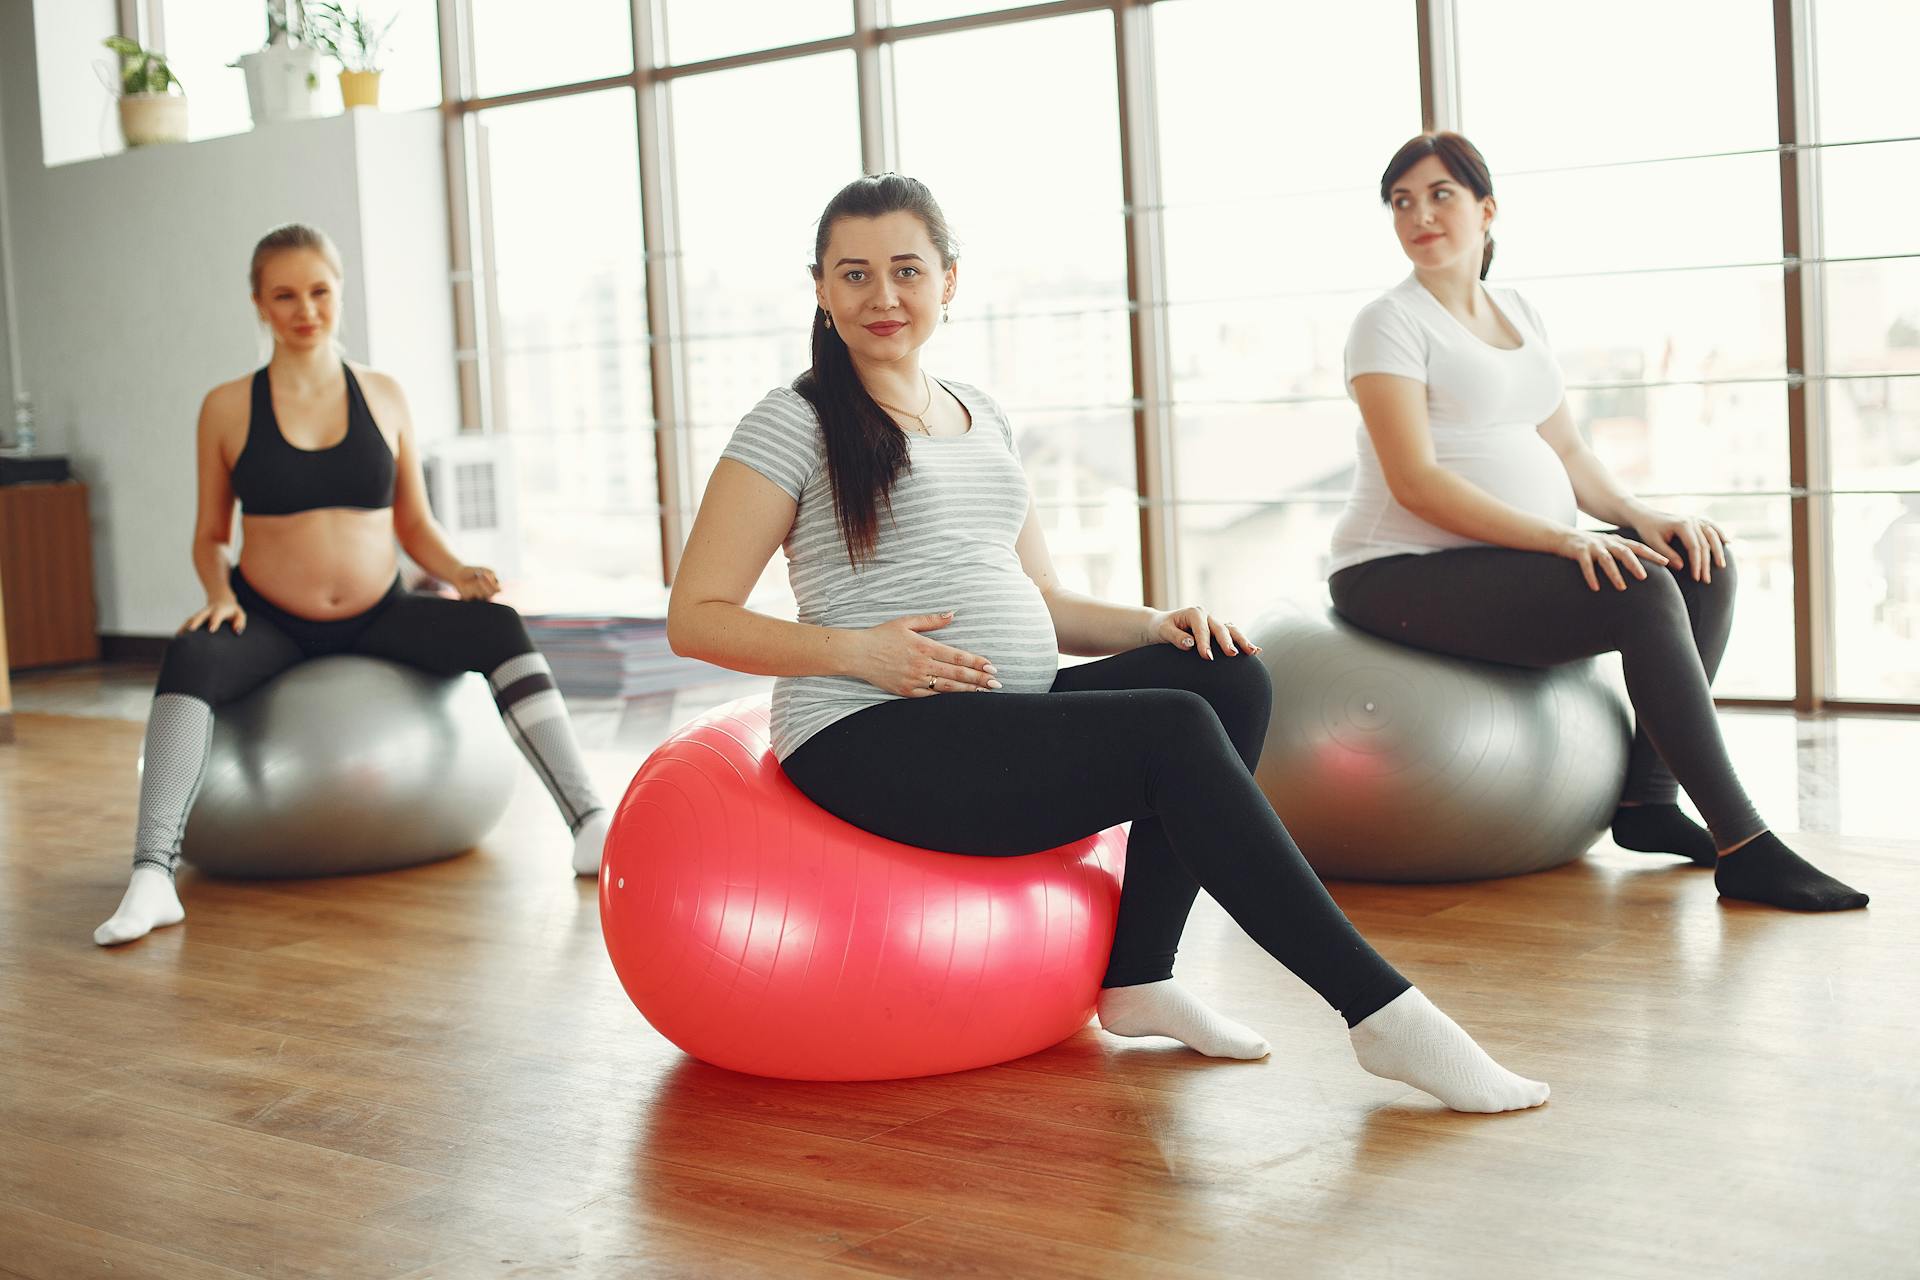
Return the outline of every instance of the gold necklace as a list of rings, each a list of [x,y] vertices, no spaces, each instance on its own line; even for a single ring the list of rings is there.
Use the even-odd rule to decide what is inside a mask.
[[[930,381],[922,370],[923,383],[926,393],[926,402],[918,414],[872,397],[879,406],[892,412],[911,418],[917,423],[922,434],[931,437],[932,433],[923,416],[930,411],[933,396]]]

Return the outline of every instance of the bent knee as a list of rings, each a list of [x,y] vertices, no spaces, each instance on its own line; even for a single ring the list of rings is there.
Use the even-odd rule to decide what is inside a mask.
[[[1687,598],[1693,585],[1683,585],[1675,574],[1649,566],[1650,570],[1645,580],[1630,579],[1624,592],[1603,580],[1601,593],[1608,606],[1605,615],[1616,629],[1615,644],[1627,643],[1630,637],[1658,632],[1683,633],[1691,630]]]
[[[1243,649],[1239,654],[1216,658],[1213,665],[1220,668],[1219,676],[1229,690],[1243,695],[1256,694],[1272,695],[1272,676],[1265,664],[1259,661],[1251,649]]]
[[[535,647],[520,614],[512,606],[492,601],[474,601],[465,606],[472,612],[471,622],[472,632],[484,650],[481,669],[488,670],[511,658],[534,651]]]
[[[180,632],[169,641],[163,656],[156,691],[160,693],[182,693],[215,703],[222,682],[219,675],[228,667],[241,640],[231,629],[214,632],[201,628]]]
[[[1624,590],[1617,589],[1603,576],[1600,581],[1603,598],[1611,596],[1619,608],[1629,611],[1656,612],[1678,609],[1684,614],[1683,589],[1675,573],[1661,571],[1658,566],[1646,564],[1646,578],[1639,579],[1623,574],[1627,584]]]
[[[1729,596],[1737,590],[1739,574],[1734,550],[1729,546],[1723,546],[1724,564],[1715,563],[1711,569],[1711,581],[1705,584],[1707,590]]]
[[[1193,664],[1198,670],[1190,687],[1205,698],[1222,722],[1231,728],[1242,719],[1258,718],[1264,726],[1264,717],[1270,712],[1273,698],[1272,676],[1266,665],[1250,652],[1244,651],[1237,655],[1228,655],[1216,646],[1214,659]]]
[[[1221,719],[1212,702],[1203,694],[1192,689],[1142,689],[1136,693],[1142,704],[1151,731],[1171,737],[1186,738],[1196,733],[1221,731]]]

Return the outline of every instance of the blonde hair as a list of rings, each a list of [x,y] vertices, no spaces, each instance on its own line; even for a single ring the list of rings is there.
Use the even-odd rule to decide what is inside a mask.
[[[308,224],[290,223],[275,228],[260,239],[254,248],[249,271],[252,296],[258,297],[264,267],[268,260],[281,253],[296,250],[309,250],[319,253],[338,278],[345,275],[337,246],[325,232]]]

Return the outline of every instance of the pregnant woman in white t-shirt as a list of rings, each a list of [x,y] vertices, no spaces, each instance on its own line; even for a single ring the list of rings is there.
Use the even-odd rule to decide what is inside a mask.
[[[1346,347],[1346,381],[1362,415],[1354,493],[1335,531],[1330,589],[1338,613],[1369,632],[1409,645],[1470,658],[1539,667],[1618,650],[1638,721],[1626,787],[1612,828],[1616,842],[1630,849],[1681,854],[1714,869],[1720,894],[1802,911],[1864,907],[1869,898],[1806,863],[1769,831],[1736,777],[1724,746],[1709,689],[1730,633],[1735,575],[1724,532],[1710,520],[1658,511],[1627,493],[1583,440],[1568,411],[1562,379],[1538,314],[1516,291],[1482,285],[1494,251],[1490,231],[1496,208],[1487,165],[1475,146],[1456,133],[1421,134],[1403,146],[1382,175],[1381,194],[1414,272],[1357,316]],[[1682,785],[1708,822],[1703,832],[1675,804]],[[1575,527],[1581,509],[1615,528],[1602,533]]]

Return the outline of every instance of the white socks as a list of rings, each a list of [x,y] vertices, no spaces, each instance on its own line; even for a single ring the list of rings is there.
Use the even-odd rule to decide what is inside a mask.
[[[1166,1036],[1179,1041],[1205,1056],[1251,1060],[1267,1056],[1271,1049],[1266,1040],[1249,1028],[1215,1013],[1173,979],[1101,990],[1096,1011],[1102,1029],[1122,1037]]]
[[[577,876],[598,876],[602,855],[612,816],[612,810],[602,808],[584,820],[574,836],[572,866]]]
[[[166,871],[151,865],[135,866],[128,888],[114,915],[96,929],[93,936],[98,945],[111,946],[141,938],[156,928],[179,923],[184,917],[184,910],[177,895],[173,879]]]
[[[1547,1084],[1518,1076],[1497,1064],[1449,1017],[1435,1007],[1416,987],[1409,989],[1350,1029],[1355,1056],[1366,1071],[1383,1078],[1404,1082],[1430,1094],[1455,1111],[1496,1112],[1536,1107],[1547,1100],[1550,1090]]]
[[[1460,1027],[1412,987],[1351,1029],[1351,1041],[1360,1066],[1374,1075],[1409,1084],[1430,1094],[1455,1111],[1496,1112],[1536,1107],[1548,1100],[1548,1085],[1518,1076],[1493,1061]],[[1175,980],[1101,990],[1097,1008],[1102,1029],[1124,1037],[1167,1036],[1211,1057],[1258,1059],[1270,1053],[1269,1044],[1253,1030],[1213,1012]]]

